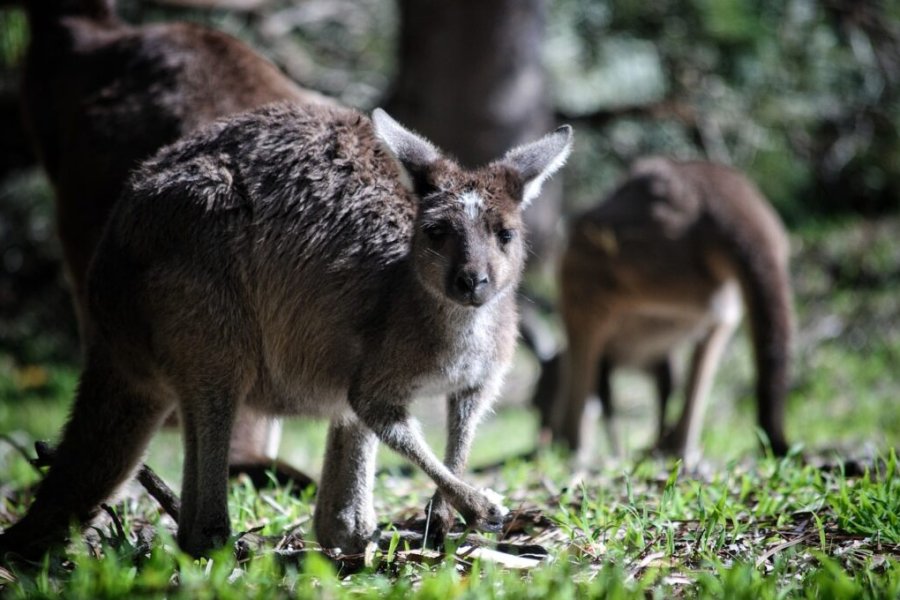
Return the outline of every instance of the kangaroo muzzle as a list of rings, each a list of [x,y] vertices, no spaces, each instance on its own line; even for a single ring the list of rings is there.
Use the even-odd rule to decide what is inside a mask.
[[[451,280],[447,294],[458,303],[469,306],[479,306],[485,303],[491,296],[492,288],[490,277],[486,271],[479,269],[463,268],[457,270]]]

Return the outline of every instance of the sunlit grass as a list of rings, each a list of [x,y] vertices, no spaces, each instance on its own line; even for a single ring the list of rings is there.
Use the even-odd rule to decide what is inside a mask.
[[[15,573],[9,584],[0,570],[0,593],[9,598],[161,596],[179,598],[327,597],[444,598],[470,597],[753,598],[900,598],[900,476],[893,448],[900,446],[900,386],[895,367],[900,358],[896,283],[864,290],[833,281],[836,260],[848,265],[865,253],[852,234],[814,231],[804,238],[796,270],[799,321],[794,380],[787,411],[787,431],[796,453],[782,460],[763,456],[758,449],[750,349],[744,332],[733,340],[715,383],[702,440],[705,462],[694,472],[673,461],[641,460],[641,452],[653,439],[656,418],[651,385],[638,374],[625,372],[615,375],[620,425],[629,448],[625,460],[608,458],[599,425],[596,457],[586,474],[576,471],[566,456],[550,451],[533,461],[511,460],[500,469],[467,478],[502,494],[511,510],[538,507],[551,522],[543,543],[550,555],[539,567],[526,571],[508,570],[486,561],[463,564],[450,555],[421,563],[404,558],[419,550],[398,538],[393,548],[376,551],[368,566],[350,576],[314,551],[287,558],[272,551],[272,542],[238,562],[230,548],[198,562],[180,554],[172,537],[173,526],[145,496],[114,505],[126,533],[123,538],[101,526],[102,559],[93,556],[83,542],[70,544],[65,565],[58,554],[34,571]],[[78,373],[74,366],[18,363],[0,360],[0,432],[29,452],[34,439],[56,440],[75,390]],[[229,502],[233,531],[277,538],[291,531],[310,544],[314,497],[286,489],[256,490],[244,479],[232,484]],[[505,400],[481,425],[470,463],[483,466],[533,449],[537,417],[523,405]],[[397,454],[381,449],[375,504],[381,524],[421,515],[435,487],[416,469],[408,477]],[[31,495],[16,493],[37,481],[37,473],[11,444],[0,440],[0,490],[9,497],[0,511],[1,527],[23,514]],[[294,418],[286,422],[281,457],[318,477],[327,424]],[[157,435],[145,460],[177,489],[180,485],[181,451],[178,431],[170,429]],[[417,404],[429,442],[440,453],[444,436],[439,400],[425,400]],[[826,449],[869,469],[863,474],[819,467],[830,455]],[[860,264],[884,266],[885,245],[877,240],[878,256]],[[149,547],[142,546],[141,531],[153,531]],[[680,409],[676,397],[670,418]]]

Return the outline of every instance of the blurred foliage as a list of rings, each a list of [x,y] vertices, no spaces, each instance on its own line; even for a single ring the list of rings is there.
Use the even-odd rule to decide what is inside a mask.
[[[0,294],[0,353],[15,356],[20,362],[71,361],[77,360],[79,350],[74,311],[63,276],[59,245],[53,226],[53,206],[51,190],[45,178],[36,171],[32,170],[9,177],[0,183]]]
[[[239,37],[278,65],[293,79],[302,85],[339,99],[346,104],[363,108],[373,108],[391,80],[395,63],[393,48],[397,17],[393,0],[269,0],[250,4],[250,10],[190,8],[190,0],[162,0],[158,2],[143,0],[118,0],[119,11],[126,20],[141,23],[161,21],[186,20],[201,22]]]
[[[27,45],[28,35],[27,19],[21,10],[0,10],[0,47],[0,65],[2,65],[2,73],[7,74],[13,67],[21,62]]]
[[[900,209],[900,2],[869,0],[663,0],[652,3],[635,0],[548,0],[545,54],[556,112],[577,129],[577,150],[564,174],[570,211],[598,202],[616,183],[632,159],[649,154],[709,158],[742,167],[758,183],[791,227],[838,220],[849,214],[877,216]],[[189,7],[184,0],[118,0],[121,15],[134,23],[174,20],[201,21],[246,40],[303,85],[331,95],[348,104],[368,110],[386,96],[396,65],[397,8],[394,0],[264,0],[241,10]],[[0,184],[0,350],[28,360],[77,356],[71,309],[63,302],[58,247],[49,237],[52,209],[48,187],[32,174],[18,174]],[[29,32],[21,9],[0,8],[0,95],[13,93]]]
[[[654,3],[635,1],[559,0],[553,3],[546,52],[557,104],[564,118],[590,125],[589,152],[584,152],[585,128],[579,128],[580,156],[568,174],[574,205],[598,201],[598,190],[608,190],[616,180],[609,176],[639,156],[652,153],[711,158],[747,170],[791,225],[814,216],[851,212],[878,214],[900,208],[900,24],[897,3],[799,0],[666,0]]]

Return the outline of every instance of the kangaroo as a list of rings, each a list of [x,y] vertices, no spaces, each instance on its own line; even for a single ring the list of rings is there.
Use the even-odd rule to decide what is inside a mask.
[[[194,556],[225,543],[229,534],[226,481],[228,438],[238,406],[265,413],[322,416],[331,420],[323,473],[315,510],[315,531],[322,546],[361,552],[376,528],[372,494],[376,442],[381,441],[424,470],[438,485],[431,509],[432,527],[445,533],[458,510],[470,526],[493,530],[502,522],[498,507],[461,479],[477,422],[496,395],[512,357],[517,331],[516,291],[525,257],[521,212],[549,176],[562,166],[571,148],[571,128],[564,127],[475,171],[464,170],[425,140],[376,109],[371,120],[352,110],[325,106],[277,104],[219,122],[168,147],[142,166],[117,204],[94,258],[88,280],[89,318],[87,361],[58,455],[26,516],[0,538],[0,546],[31,554],[44,549],[73,517],[83,521],[131,470],[163,416],[177,406],[184,426],[185,458],[178,542]],[[430,451],[407,409],[415,395],[448,394],[448,446],[443,464]]]
[[[612,421],[610,373],[618,365],[634,366],[651,372],[656,379],[659,402],[659,448],[693,461],[698,457],[697,446],[706,400],[723,351],[747,308],[756,359],[758,419],[774,452],[782,456],[788,448],[783,429],[783,410],[788,381],[793,318],[787,235],[775,212],[754,185],[737,170],[708,162],[678,162],[659,157],[637,161],[624,183],[603,203],[572,221],[569,243],[560,267],[561,311],[570,345],[563,366],[563,390],[551,421],[553,436],[580,450],[589,424],[584,417],[587,398],[595,388],[599,393],[610,444],[618,446]],[[665,408],[673,386],[672,353],[686,343],[693,343],[684,409],[673,430],[665,429]]]
[[[137,27],[128,26],[116,18],[113,0],[31,0],[24,2],[31,28],[31,42],[26,56],[22,96],[25,120],[55,192],[58,231],[82,333],[86,328],[85,280],[89,262],[114,204],[123,189],[129,172],[159,149],[214,119],[282,100],[306,103],[331,102],[318,94],[299,88],[272,65],[238,40],[217,31],[185,22]],[[249,473],[256,484],[267,482],[266,470],[274,465],[279,481],[310,482],[309,478],[282,462],[274,461],[280,437],[280,423],[246,411],[238,420],[231,446],[231,462],[235,471]]]

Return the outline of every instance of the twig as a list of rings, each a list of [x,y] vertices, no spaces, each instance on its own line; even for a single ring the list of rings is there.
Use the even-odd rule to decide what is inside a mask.
[[[494,472],[506,467],[510,464],[517,461],[526,462],[535,460],[539,453],[538,448],[527,452],[505,457],[497,461],[476,466],[471,468],[470,471],[475,474],[485,474]]]
[[[430,499],[428,503],[425,523],[425,527],[424,534],[422,540],[422,550],[426,550],[429,531],[429,529],[431,522],[431,518],[433,503],[433,499]]]
[[[517,518],[522,512],[524,507],[524,503],[520,503],[519,507],[512,514],[502,531],[498,538],[500,540],[505,539],[509,534]]]
[[[290,512],[278,503],[272,498],[268,495],[260,492],[259,497],[260,499],[283,516],[289,516]]]
[[[123,541],[127,539],[123,524],[114,510],[106,503],[102,503],[101,508],[110,516],[119,539]]]
[[[755,563],[755,567],[758,568],[764,564],[768,558],[785,549],[812,539],[815,534],[809,533],[777,545],[767,551],[760,556]]]
[[[0,439],[6,442],[25,458],[28,463],[39,473],[41,473],[40,466],[35,464],[35,462],[24,447],[17,443],[12,437],[7,434],[0,434]]]
[[[639,562],[631,571],[627,577],[627,581],[630,582],[634,581],[638,575],[652,563],[667,556],[664,552],[653,552],[643,557]]]
[[[136,479],[172,519],[177,523],[179,519],[180,502],[178,497],[160,477],[146,464],[142,464],[136,475]],[[55,455],[55,449],[45,442],[37,441],[34,446],[38,457],[30,462],[36,467],[51,466]]]
[[[180,506],[180,501],[177,495],[156,474],[149,466],[143,463],[137,474],[137,480],[160,505],[163,509],[177,524],[179,520]]]
[[[570,114],[563,112],[558,113],[557,117],[560,122],[578,121],[596,127],[601,127],[611,122],[625,118],[675,119],[690,127],[697,127],[697,112],[691,104],[670,99],[666,99],[648,104],[632,105],[608,109],[602,109],[588,114]]]

